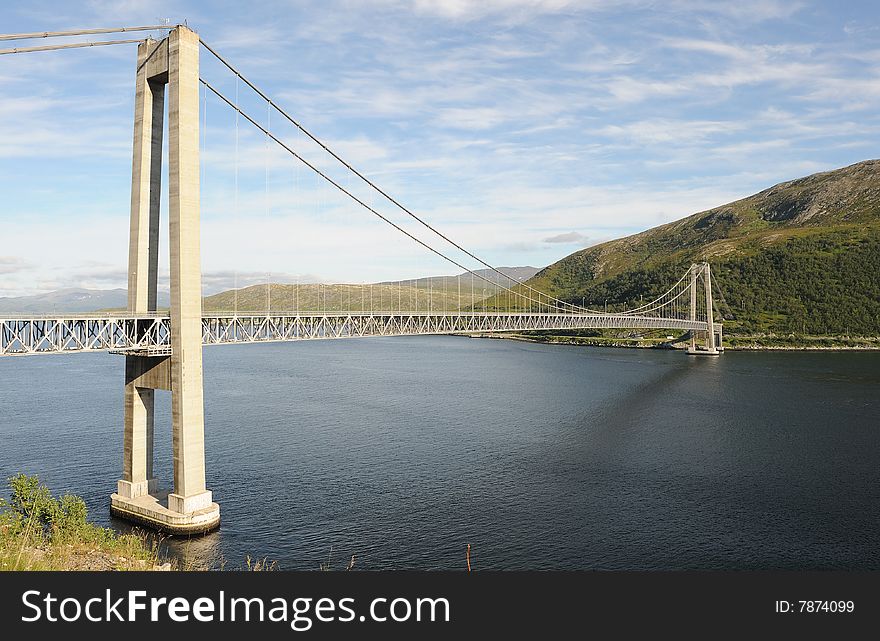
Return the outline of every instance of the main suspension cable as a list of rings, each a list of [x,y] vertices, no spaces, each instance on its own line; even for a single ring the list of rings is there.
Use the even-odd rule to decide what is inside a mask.
[[[487,282],[494,286],[498,286],[505,290],[510,289],[495,282],[472,270],[428,244],[389,219],[355,195],[307,160],[260,124],[204,79],[200,77],[200,82],[244,118],[320,177],[379,218],[422,246],[445,260]]]
[[[14,34],[0,34],[0,41],[33,39],[59,37],[100,34],[121,33],[141,31],[164,30],[174,30],[179,25],[153,25],[151,26],[145,26],[84,29],[50,32],[38,32]]]
[[[453,240],[406,207],[342,158],[303,126],[243,75],[230,63],[200,38],[200,43],[219,61],[236,76],[236,95],[239,78],[268,104],[271,112],[272,107],[305,135],[366,184],[406,214],[437,236],[477,262],[508,281],[511,287],[485,277],[431,246],[389,219],[297,153],[238,107],[238,95],[235,104],[201,77],[202,84],[236,111],[236,120],[241,115],[319,176],[376,216],[433,253],[470,274],[506,292],[510,302],[510,293],[541,305],[543,296],[563,310],[603,315],[607,313],[576,305],[549,295],[525,283],[521,282],[485,261]],[[159,30],[173,31],[178,25],[152,25],[145,26],[23,33],[19,34],[0,34],[0,41]],[[127,39],[12,48],[0,50],[0,55],[124,44],[142,43],[144,39]],[[684,289],[669,300],[660,302],[678,287],[689,274],[689,269],[682,278],[666,292],[649,303],[618,313],[624,315],[649,312],[674,302],[684,293]],[[514,291],[514,285],[537,294],[538,298]],[[713,283],[723,304],[729,308],[718,283]]]
[[[230,63],[200,38],[200,43],[219,61],[246,84],[261,98],[267,102],[299,130],[369,186],[409,216],[454,247],[510,282],[536,293],[546,296],[551,300],[570,308],[574,311],[579,309],[595,313],[602,313],[592,310],[588,310],[549,295],[525,283],[520,282],[477,256],[441,232],[402,204],[360,172],[331,149],[323,142],[314,135],[244,76]]]
[[[0,50],[0,55],[5,55],[58,50],[80,48],[104,46],[110,45],[140,43],[143,42],[143,39],[127,39],[123,40],[98,41],[49,45],[26,47],[20,47]]]
[[[573,312],[607,315],[608,313],[579,306],[549,295],[525,283],[519,281],[480,258],[444,234],[410,210],[342,158],[308,130],[247,78],[236,68],[200,38],[201,45],[260,97],[305,135],[371,188],[430,231],[457,249],[509,282],[510,286],[491,280],[476,272],[424,242],[383,215],[320,170],[268,131],[201,77],[202,83],[255,126],[321,177],[369,211],[433,253],[482,280],[509,293],[522,296],[530,301],[542,304],[541,298],[546,296],[554,307],[558,305]],[[688,276],[689,270],[667,292],[648,303],[632,309],[622,311],[616,314],[631,315],[637,312],[646,312],[662,307],[665,303],[657,304]],[[516,285],[538,295],[537,299],[527,294],[520,294],[512,289]]]
[[[318,168],[264,127],[236,104],[205,80],[200,78],[201,83],[236,112],[243,117],[255,127],[307,167],[314,173],[358,204],[426,249],[475,277],[495,287],[500,287],[503,291],[512,292],[512,288],[496,282],[469,268],[437,249],[431,246],[379,212]],[[612,313],[612,315],[631,315],[636,309],[644,312],[659,308],[672,301],[667,301],[658,305],[659,301],[681,284],[690,272],[689,269],[670,290],[653,301],[633,310],[626,310],[622,312]],[[566,307],[576,310],[602,315],[608,315],[608,313],[598,312],[570,304],[548,296],[551,300],[561,303]],[[533,302],[542,303],[540,299],[535,299],[523,293],[524,297]],[[672,300],[679,298],[687,290],[683,289]],[[533,291],[546,295],[533,288],[529,288]],[[653,305],[652,309],[646,309]]]
[[[622,314],[629,315],[639,311],[650,311],[650,309],[657,308],[655,304],[675,290],[691,273],[690,267],[679,280],[665,292],[650,302],[635,308],[628,309],[621,312]]]

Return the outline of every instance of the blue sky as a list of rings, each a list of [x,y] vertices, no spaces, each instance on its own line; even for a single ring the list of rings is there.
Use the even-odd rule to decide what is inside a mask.
[[[4,7],[3,33],[153,23],[165,18],[187,23],[316,134],[417,213],[494,264],[543,266],[589,244],[633,233],[747,195],[781,181],[875,157],[880,130],[880,9],[870,2],[683,1],[389,0],[242,3],[105,0],[101,1],[10,3]],[[135,45],[120,46],[0,57],[0,296],[24,295],[66,287],[124,287],[126,272]],[[202,257],[205,292],[261,281],[370,281],[457,272],[319,183],[240,121],[236,155],[234,114],[211,95],[203,103]],[[241,86],[239,103],[302,153],[339,177],[345,175]],[[203,52],[201,75],[232,98],[236,92],[235,80]],[[359,194],[401,223],[400,214],[344,178]]]

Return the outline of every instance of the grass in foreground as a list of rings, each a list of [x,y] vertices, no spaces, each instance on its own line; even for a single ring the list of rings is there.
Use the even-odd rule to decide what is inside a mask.
[[[37,477],[19,474],[8,479],[11,496],[9,500],[0,499],[0,571],[32,571],[79,570],[91,571],[160,570],[195,571],[230,570],[223,559],[203,558],[198,554],[185,554],[180,558],[169,560],[159,557],[162,538],[149,532],[122,534],[89,522],[86,505],[80,496],[66,494],[56,497]],[[278,570],[278,563],[267,558],[252,559],[249,555],[239,570],[256,571]]]
[[[8,479],[12,497],[8,502],[0,498],[0,570],[141,570],[168,569],[169,565],[159,565],[158,542],[149,542],[147,535],[121,534],[88,522],[86,505],[81,497],[68,494],[55,498],[37,477],[20,474]]]

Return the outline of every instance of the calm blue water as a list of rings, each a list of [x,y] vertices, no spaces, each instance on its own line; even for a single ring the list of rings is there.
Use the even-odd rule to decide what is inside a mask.
[[[719,358],[690,358],[676,352],[574,347],[452,337],[412,337],[212,347],[204,350],[208,485],[222,508],[221,530],[199,540],[172,542],[171,553],[240,567],[246,555],[276,559],[282,569],[314,569],[331,554],[337,568],[355,553],[359,569],[461,569],[467,542],[477,569],[652,569],[705,568],[880,569],[880,353],[726,353]],[[95,521],[125,527],[108,515],[108,501],[121,472],[122,357],[103,354],[0,358],[0,478],[20,471],[39,475],[55,491],[82,494]],[[156,473],[166,484],[171,477],[169,395],[158,391]]]

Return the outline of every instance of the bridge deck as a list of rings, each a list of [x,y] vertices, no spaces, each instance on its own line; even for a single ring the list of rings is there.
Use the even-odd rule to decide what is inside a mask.
[[[694,330],[707,331],[706,321],[633,315],[538,313],[390,312],[277,312],[258,314],[207,313],[201,318],[204,345],[384,336],[484,333],[560,329],[564,330],[614,328]],[[170,353],[170,319],[168,315],[90,314],[16,317],[0,318],[0,356],[101,351],[129,352],[160,355]]]

